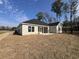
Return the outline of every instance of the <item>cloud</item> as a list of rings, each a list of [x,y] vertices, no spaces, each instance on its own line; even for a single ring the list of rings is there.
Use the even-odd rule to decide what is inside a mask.
[[[14,9],[12,5],[9,1],[10,0],[3,0],[4,2],[4,6],[6,10],[7,8],[7,11],[11,11],[10,12]]]
[[[27,20],[28,20],[28,18],[25,14],[23,10],[19,10],[19,9],[14,7],[14,5],[13,5],[8,1],[10,0],[2,0],[4,1],[0,0],[0,3],[1,1],[5,9],[5,11],[1,10],[0,9],[0,13],[4,13],[9,15],[9,16],[14,18],[15,21],[20,22]]]
[[[4,13],[1,9],[0,12],[1,14]]]
[[[0,4],[3,4],[3,2],[4,1],[0,0]]]
[[[19,11],[18,13],[17,11],[15,18],[16,16],[16,21],[21,22],[22,22],[30,19],[25,15],[23,11]]]
[[[16,26],[16,24],[12,22],[10,22],[6,20],[5,19],[5,18],[0,17],[0,26],[4,26],[2,25],[7,26]]]
[[[77,14],[75,15],[79,16],[79,0],[78,1],[78,2],[77,6],[78,4],[77,9]]]
[[[29,17],[23,16],[19,17],[18,16],[16,20],[20,22],[22,22],[30,19],[27,18]]]

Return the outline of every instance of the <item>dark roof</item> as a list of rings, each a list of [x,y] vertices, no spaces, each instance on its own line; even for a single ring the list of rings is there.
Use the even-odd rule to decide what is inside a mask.
[[[37,19],[30,19],[32,20],[25,21],[22,23],[27,23],[34,24],[43,25],[54,26],[58,25],[60,23],[58,22],[48,24]]]
[[[22,23],[28,23],[33,24],[44,25],[48,25],[48,24],[37,19],[33,19],[31,20],[25,21]]]
[[[59,24],[59,22],[57,22],[48,24],[50,26],[55,26]]]

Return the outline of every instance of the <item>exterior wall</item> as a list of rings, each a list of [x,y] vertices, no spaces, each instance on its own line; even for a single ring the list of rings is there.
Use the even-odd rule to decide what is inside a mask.
[[[42,27],[42,31],[40,32],[39,30],[38,34],[40,34],[47,35],[49,32],[49,26],[47,26],[41,25],[43,26],[39,25],[38,26],[38,27]],[[47,28],[47,32],[45,33],[44,29],[45,31],[44,27],[45,27]]]
[[[62,25],[59,23],[56,28],[56,33],[62,33]]]
[[[16,30],[18,34],[22,34],[22,25],[19,25]]]
[[[49,33],[56,33],[56,26],[49,26]]]
[[[49,33],[62,33],[62,24],[60,23],[56,26],[49,26]]]
[[[56,26],[47,26],[41,25],[29,24],[23,24],[19,26],[18,26],[17,30],[19,34],[23,35],[27,35],[38,34],[49,35],[55,33],[62,33],[62,26],[63,25],[59,24]],[[48,27],[48,33],[38,32],[38,28],[39,26],[44,27]],[[28,32],[28,26],[33,26],[34,28],[34,32]],[[59,29],[60,27],[60,31]],[[44,31],[44,30],[43,29],[43,31]]]
[[[49,26],[40,25],[30,24],[23,24],[22,27],[22,35],[26,35],[39,34],[44,34],[45,35],[49,33]],[[38,32],[38,28],[39,26],[43,27],[47,27],[48,29],[48,33]],[[34,28],[34,32],[28,32],[28,26],[33,26]]]
[[[29,35],[34,34],[38,34],[38,26],[34,25],[22,25],[22,35]],[[33,26],[34,28],[34,32],[28,32],[28,26]]]

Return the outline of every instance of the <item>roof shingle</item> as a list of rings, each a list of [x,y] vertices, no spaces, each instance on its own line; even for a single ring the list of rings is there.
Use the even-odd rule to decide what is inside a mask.
[[[48,24],[37,19],[33,19],[31,20],[25,21],[22,23],[28,23],[33,24],[44,25],[48,25]]]
[[[46,25],[51,26],[55,26],[59,24],[59,22],[51,23],[48,24],[37,19],[30,19],[32,20],[25,21],[22,23],[27,23],[40,25]]]
[[[59,22],[57,22],[48,24],[50,26],[55,26],[59,24]]]

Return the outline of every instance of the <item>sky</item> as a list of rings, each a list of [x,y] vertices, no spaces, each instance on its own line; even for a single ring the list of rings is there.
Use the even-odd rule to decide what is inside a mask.
[[[24,21],[29,20],[35,18],[36,18],[36,14],[41,11],[49,13],[50,15],[54,14],[51,12],[51,5],[54,0],[0,0],[0,26],[4,25],[5,26],[16,26],[20,23]]]
[[[16,26],[20,24],[18,23],[22,23],[21,22],[35,18],[36,18],[36,15],[37,13],[43,11],[41,12],[45,12],[49,14],[50,16],[55,17],[55,12],[54,14],[51,10],[51,4],[55,1],[53,0],[0,0],[0,26]],[[62,0],[66,2],[68,0]],[[79,10],[79,5],[77,9]],[[78,14],[76,15],[79,15],[79,11]]]

